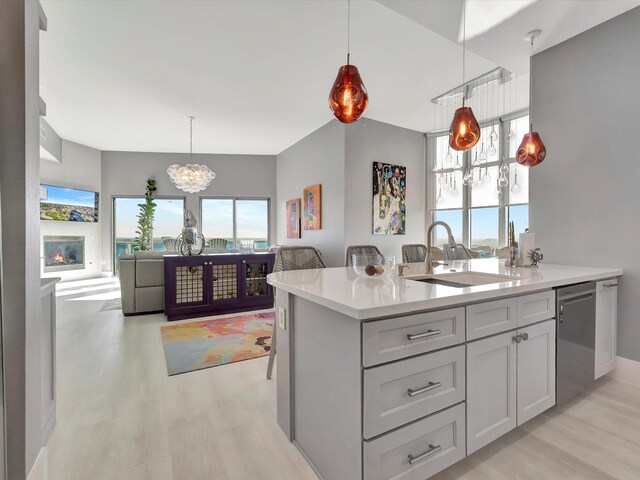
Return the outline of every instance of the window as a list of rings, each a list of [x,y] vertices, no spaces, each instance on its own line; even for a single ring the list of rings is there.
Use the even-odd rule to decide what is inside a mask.
[[[266,249],[269,245],[269,209],[270,203],[269,199],[231,198],[201,198],[201,207],[202,232],[206,239],[221,238],[227,240],[227,250],[240,248],[240,242],[253,241],[255,249]]]
[[[115,197],[113,201],[113,226],[114,256],[114,270],[117,275],[118,257],[123,254],[131,254],[134,250],[134,241],[138,227],[139,204],[144,203],[144,197]],[[174,239],[180,235],[183,226],[184,206],[185,198],[155,198],[156,206],[153,225],[153,250],[165,250],[163,239]]]
[[[434,221],[443,221],[449,225],[452,231],[453,236],[457,243],[463,243],[463,210],[444,210],[435,212]],[[435,246],[441,246],[448,242],[447,234],[445,229],[437,226],[434,230],[435,238]]]
[[[515,161],[515,153],[523,135],[528,129],[528,115],[514,114],[501,119],[487,122],[481,125],[481,141],[469,151],[459,153],[451,150],[452,158],[447,159],[448,147],[448,135],[444,132],[429,137],[428,148],[428,176],[429,194],[428,203],[433,221],[442,220],[451,226],[457,241],[471,248],[501,248],[507,244],[507,225],[511,219],[515,224],[516,236],[528,228],[529,176],[528,168],[518,165]],[[508,153],[506,160],[508,184],[505,188],[499,186],[501,152]],[[439,246],[446,242],[446,234],[437,227],[434,231],[433,243]],[[492,128],[498,136],[493,145],[495,152],[490,148]],[[515,135],[512,141],[506,140],[509,129]],[[481,153],[487,153],[486,161]]]

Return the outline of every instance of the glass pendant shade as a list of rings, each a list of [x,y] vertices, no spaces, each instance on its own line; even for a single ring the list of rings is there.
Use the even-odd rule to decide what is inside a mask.
[[[538,132],[527,132],[524,136],[522,141],[517,151],[516,158],[517,163],[524,166],[533,167],[543,162],[546,156],[546,148],[539,135]]]
[[[463,107],[456,109],[449,131],[449,143],[450,147],[457,151],[463,151],[472,148],[480,140],[480,128],[471,108],[472,107]]]
[[[361,78],[357,67],[353,65],[348,64],[340,67],[338,74],[329,95],[329,106],[335,117],[340,121],[347,124],[357,121],[362,115],[366,109],[368,104],[368,95],[364,84]]]

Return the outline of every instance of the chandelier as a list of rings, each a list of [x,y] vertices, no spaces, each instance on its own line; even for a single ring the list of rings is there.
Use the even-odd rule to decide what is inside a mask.
[[[175,184],[177,188],[189,193],[195,193],[206,189],[215,177],[215,173],[205,165],[195,164],[191,163],[193,150],[192,144],[193,132],[193,123],[194,117],[189,116],[190,126],[190,163],[183,166],[176,164],[171,165],[167,170],[170,180]]]

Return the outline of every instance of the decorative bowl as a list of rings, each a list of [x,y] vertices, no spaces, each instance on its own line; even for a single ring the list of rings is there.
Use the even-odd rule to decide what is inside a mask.
[[[352,268],[357,275],[364,278],[387,278],[392,276],[395,266],[395,257],[389,257],[385,259],[382,255],[354,254],[352,257]]]

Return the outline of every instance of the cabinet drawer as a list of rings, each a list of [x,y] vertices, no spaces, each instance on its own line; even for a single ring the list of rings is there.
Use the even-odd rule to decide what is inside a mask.
[[[525,326],[534,323],[550,319],[555,317],[555,291],[547,291],[538,293],[517,297],[517,327]]]
[[[464,307],[425,313],[370,322],[363,324],[363,365],[367,367],[435,350],[464,342]]]
[[[494,301],[466,306],[466,336],[467,340],[471,340],[491,335],[513,329],[517,327],[516,315],[517,307],[517,302],[516,298],[509,298],[507,299]]]
[[[423,480],[437,473],[465,457],[465,405],[463,403],[370,441],[364,442],[364,480]]]
[[[394,363],[377,367],[364,371],[364,438],[371,438],[392,429],[450,406],[465,399],[465,346],[461,345],[434,353],[428,354]]]

